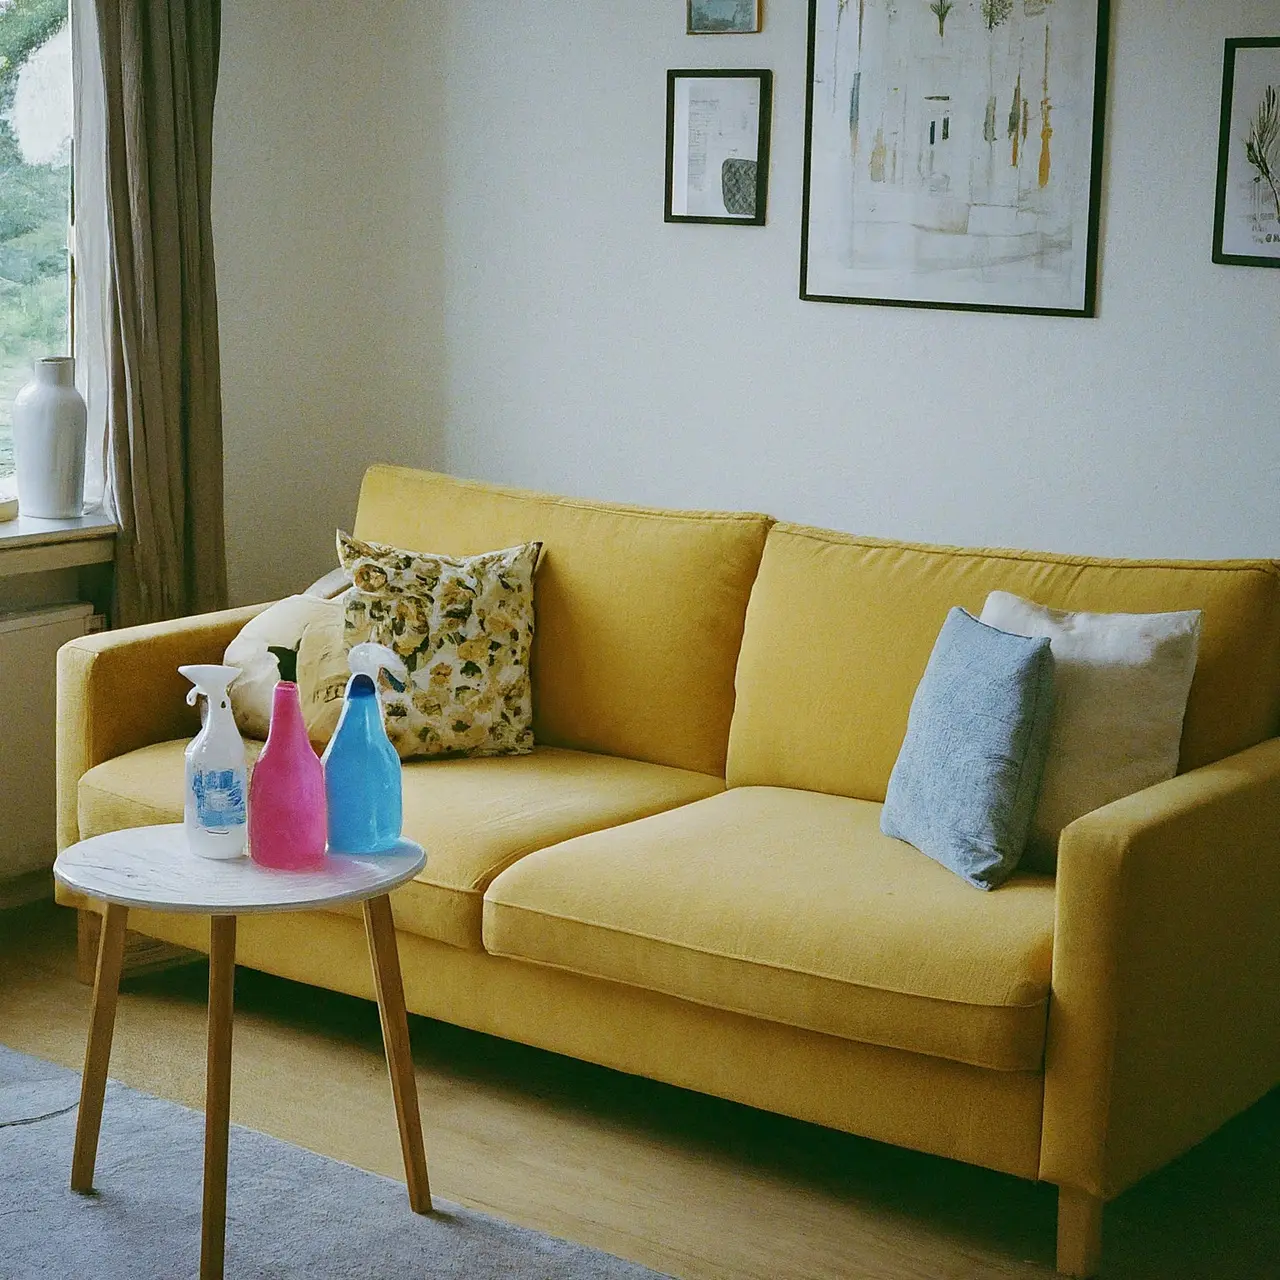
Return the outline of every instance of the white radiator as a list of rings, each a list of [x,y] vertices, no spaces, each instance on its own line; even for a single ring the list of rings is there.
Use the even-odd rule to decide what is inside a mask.
[[[95,629],[92,606],[84,602],[0,615],[0,881],[50,867],[55,857],[55,701],[57,649],[64,643]]]

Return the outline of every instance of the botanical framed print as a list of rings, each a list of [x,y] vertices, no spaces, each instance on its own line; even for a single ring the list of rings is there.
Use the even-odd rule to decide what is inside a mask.
[[[805,166],[800,297],[810,300],[1090,317],[1095,311],[1105,80],[1109,16],[1107,0],[810,0]]]
[[[687,34],[747,34],[759,32],[761,28],[760,15],[761,0],[687,0]]]
[[[1225,49],[1213,258],[1218,263],[1280,268],[1280,37],[1226,40]]]
[[[665,221],[764,226],[766,216],[773,76],[769,70],[668,70]]]

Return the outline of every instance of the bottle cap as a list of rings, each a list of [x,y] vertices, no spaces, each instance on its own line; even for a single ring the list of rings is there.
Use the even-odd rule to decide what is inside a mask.
[[[188,692],[186,701],[188,705],[194,706],[199,696],[203,695],[212,702],[217,698],[220,702],[225,696],[227,687],[241,674],[241,668],[235,666],[215,664],[194,664],[178,666],[179,673],[192,682],[193,688]]]

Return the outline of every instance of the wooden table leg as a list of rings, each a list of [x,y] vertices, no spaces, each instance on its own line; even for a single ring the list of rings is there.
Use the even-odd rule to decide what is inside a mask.
[[[380,1018],[405,1167],[409,1201],[413,1211],[422,1214],[431,1212],[432,1207],[416,1085],[411,1053],[398,950],[389,898],[386,894],[364,901],[363,910],[377,994]]]
[[[96,977],[96,963],[101,939],[102,917],[98,911],[84,907],[76,908],[77,924],[77,951],[76,972],[77,980],[84,985],[93,987]]]
[[[94,990],[71,1172],[71,1190],[84,1193],[91,1191],[102,1115],[105,1089],[113,1035],[128,908],[117,904],[108,904],[100,931]]]
[[[226,1216],[226,1182],[227,1178],[236,931],[235,916],[212,916],[210,920],[210,949],[205,1136],[200,1280],[221,1280],[223,1274]]]

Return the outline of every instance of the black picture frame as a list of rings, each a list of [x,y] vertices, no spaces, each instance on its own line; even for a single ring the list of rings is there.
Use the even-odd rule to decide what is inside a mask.
[[[891,263],[891,271],[863,270],[861,275],[850,265],[847,276],[858,278],[846,288],[830,287],[845,268],[828,266],[838,260],[826,244],[815,254],[815,216],[818,205],[823,204],[824,233],[830,236],[832,226],[841,226],[851,245],[859,234],[853,170],[857,165],[875,163],[875,151],[885,146],[877,133],[875,146],[857,136],[860,125],[867,126],[877,111],[884,118],[890,97],[897,108],[911,98],[910,110],[917,118],[910,123],[930,129],[925,109],[930,102],[949,103],[950,84],[929,92],[932,86],[914,86],[925,92],[888,92],[890,78],[897,72],[887,50],[877,51],[869,18],[866,44],[863,40],[862,12],[857,5],[839,5],[836,0],[810,0],[809,11],[805,138],[799,293],[801,300],[895,307],[1086,318],[1097,314],[1099,246],[1104,165],[1106,97],[1111,17],[1109,0],[1095,0],[1080,10],[1087,16],[1096,15],[1089,31],[1077,41],[1074,60],[1080,75],[1069,75],[1063,67],[1061,47],[1055,47],[1054,69],[1057,85],[1078,93],[1077,110],[1066,119],[1078,119],[1076,142],[1087,149],[1087,162],[1079,164],[1079,174],[1088,181],[1087,202],[1073,212],[1072,229],[1080,247],[1072,261],[1071,287],[1061,286],[1054,297],[1045,289],[1043,303],[1034,297],[1035,288],[1012,280],[1007,287],[1008,296],[991,301],[979,294],[996,295],[1000,290],[985,282],[966,297],[957,281],[964,274],[956,271],[948,282],[922,280],[913,297],[909,288],[885,284],[881,293],[869,287],[871,279],[892,280],[894,268],[903,276],[913,268],[910,262]],[[997,104],[994,120],[988,105],[985,123],[972,130],[976,114],[969,103],[950,121],[940,112],[937,139],[965,139],[972,150],[976,137],[1008,147],[1015,134],[1009,103],[1010,95],[1015,108],[1021,107],[1018,130],[1024,145],[1028,142],[1030,117],[1043,115],[1042,131],[1050,136],[1063,126],[1059,120],[1049,124],[1050,92],[1041,90],[1040,76],[1032,74],[1024,85],[1021,74],[1011,96],[1012,78],[991,101]],[[922,5],[917,9],[901,9],[902,21],[918,23],[905,42],[899,33],[899,53],[905,46],[911,65],[927,53],[930,38],[942,48],[944,26],[947,52],[950,58],[960,35],[975,40],[972,25],[977,22],[979,37],[986,13],[985,0],[983,5],[961,6],[957,4]],[[992,31],[998,23],[1042,18],[1046,25],[1042,76],[1047,83],[1050,73],[1047,24],[1070,12],[1059,6],[1028,6],[992,3]],[[906,107],[902,115],[902,158],[896,173],[908,173],[913,160],[911,147],[933,146],[933,132],[911,134]],[[821,158],[815,155],[815,121],[820,93],[827,118],[838,122],[828,130]],[[882,60],[869,80],[878,75],[882,92],[878,102],[871,102],[863,76],[863,60],[878,57]],[[831,212],[838,191],[849,199],[848,223],[841,224],[839,214]],[[856,58],[857,74],[841,81],[838,63],[841,56]],[[827,164],[848,164],[843,185],[831,179]],[[912,230],[905,215],[899,223],[884,222],[892,231]],[[840,27],[842,20],[860,24],[856,37]],[[820,168],[825,189],[815,194],[815,170]],[[977,268],[965,263],[970,275],[980,275],[985,268],[976,255]],[[1061,135],[1055,145],[1055,156],[1064,151]],[[843,139],[832,140],[837,128],[844,128]],[[882,225],[867,221],[877,235]],[[848,253],[842,261],[850,264],[855,255]],[[960,132],[962,123],[970,126],[967,133]],[[895,146],[893,164],[900,162]],[[823,259],[815,273],[815,258]],[[1009,142],[1004,138],[1007,117]],[[940,222],[938,230],[952,231]],[[840,157],[841,148],[851,159]],[[876,18],[884,22],[884,10]]]
[[[744,226],[766,225],[772,106],[772,70],[717,68],[713,69],[675,69],[667,71],[666,171],[664,217],[665,222]],[[690,146],[694,146],[690,104],[696,101],[700,115],[717,114],[719,147],[704,137],[698,143],[707,149],[701,158],[701,169],[691,162]],[[721,151],[727,151],[720,163],[719,198],[713,186],[703,186],[691,200],[688,179],[695,167],[700,177]],[[735,87],[725,83],[722,93],[711,93],[712,85],[731,81],[742,82]],[[752,81],[756,83],[754,108],[748,101]],[[734,150],[754,151],[754,155],[733,155]],[[677,170],[683,157],[683,173]]]
[[[1212,255],[1215,264],[1280,268],[1280,37],[1231,38],[1224,42],[1223,81]],[[1274,67],[1268,71],[1269,59],[1264,61],[1265,85],[1260,99],[1257,84],[1246,88],[1239,73],[1242,53],[1274,50]],[[1270,147],[1259,146],[1258,131],[1265,117],[1269,119]],[[1249,197],[1243,193],[1250,184],[1256,186],[1251,210]],[[1254,118],[1248,122],[1238,114],[1242,105]],[[1241,252],[1246,242],[1264,252]],[[1252,147],[1261,160],[1249,155]],[[1249,180],[1249,169],[1257,175]]]

